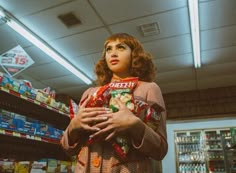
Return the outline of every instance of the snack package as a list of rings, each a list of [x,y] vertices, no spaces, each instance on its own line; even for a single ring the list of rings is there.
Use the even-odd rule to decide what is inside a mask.
[[[100,87],[91,97],[91,98],[88,103],[86,107],[103,107],[107,105],[110,98],[110,90],[109,85],[107,85]]]
[[[135,100],[135,112],[136,116],[137,116],[150,127],[154,130],[156,130],[158,128],[161,118],[161,112],[164,111],[164,108],[156,104],[150,105],[147,103],[143,101],[139,100]]]
[[[134,113],[135,109],[134,101],[133,92],[138,83],[138,78],[134,78],[136,77],[132,78],[127,78],[123,80],[119,81],[112,82],[109,84],[110,88],[111,98],[109,102],[109,106],[110,108],[113,112],[117,112],[119,109],[119,107],[117,103],[116,104],[116,99],[119,99],[122,103],[126,105],[126,107]],[[130,146],[130,140],[125,136],[119,136],[115,138],[115,139],[112,143],[112,145],[117,154],[122,160],[126,160],[126,154],[128,153]]]
[[[78,107],[75,101],[71,99],[70,98],[70,103],[69,107],[70,113],[70,119],[74,118],[76,115],[78,111]]]
[[[28,173],[30,170],[30,161],[18,161],[20,162],[15,162],[15,172],[13,173]]]
[[[119,107],[117,103],[116,104],[116,99],[118,99],[123,103],[125,104],[127,108],[128,108],[132,111],[134,111],[134,101],[133,96],[130,89],[128,88],[126,89],[121,89],[115,90],[111,90],[111,98],[109,104],[110,109],[114,112],[117,112],[119,109]]]

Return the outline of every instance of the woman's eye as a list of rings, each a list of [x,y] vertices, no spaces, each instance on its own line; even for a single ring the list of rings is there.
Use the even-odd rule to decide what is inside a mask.
[[[112,48],[108,47],[106,48],[106,52],[110,51],[111,49]]]
[[[126,48],[123,46],[118,46],[118,49],[122,50]]]

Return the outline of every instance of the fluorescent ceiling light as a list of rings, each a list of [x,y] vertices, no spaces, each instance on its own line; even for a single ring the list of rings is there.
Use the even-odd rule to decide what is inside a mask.
[[[194,64],[195,68],[200,68],[201,66],[200,49],[200,43],[199,26],[199,15],[198,4],[198,0],[188,0],[189,13],[190,17],[191,32],[192,40],[193,54],[194,60]]]
[[[8,18],[7,17],[6,23],[13,29],[24,37],[48,55],[75,75],[82,80],[87,84],[91,84],[92,82],[90,79],[77,69],[67,61],[58,53],[46,43],[44,41],[34,34],[27,28],[23,25],[21,24],[10,16],[5,14]],[[0,11],[0,18],[1,16],[1,9]]]
[[[5,16],[4,12],[0,9],[0,19],[5,17]]]

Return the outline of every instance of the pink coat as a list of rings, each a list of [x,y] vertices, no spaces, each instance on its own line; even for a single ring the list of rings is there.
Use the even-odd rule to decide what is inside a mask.
[[[103,142],[103,141],[95,143],[89,146],[85,146],[81,147],[85,141],[83,140],[84,132],[78,132],[81,138],[74,146],[70,146],[68,142],[68,133],[69,126],[66,130],[61,140],[61,144],[66,151],[72,155],[78,155],[77,163],[75,173],[158,173],[162,172],[161,169],[161,161],[167,153],[168,148],[166,130],[166,111],[164,110],[161,114],[160,122],[158,127],[155,131],[151,128],[146,125],[144,134],[141,145],[137,146],[132,142],[132,146],[128,154],[128,161],[124,162],[121,161],[114,152],[114,150],[110,143]],[[160,89],[156,83],[140,82],[136,88],[134,92],[134,98],[144,101],[150,105],[157,105],[165,109],[165,105],[163,99],[162,94]],[[93,94],[98,88],[90,88],[84,92],[81,101],[89,94]],[[133,137],[128,137],[131,139]]]

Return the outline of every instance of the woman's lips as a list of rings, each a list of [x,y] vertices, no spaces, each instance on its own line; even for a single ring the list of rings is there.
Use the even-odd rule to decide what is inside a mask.
[[[113,65],[115,65],[120,61],[118,60],[112,60],[109,62]]]

